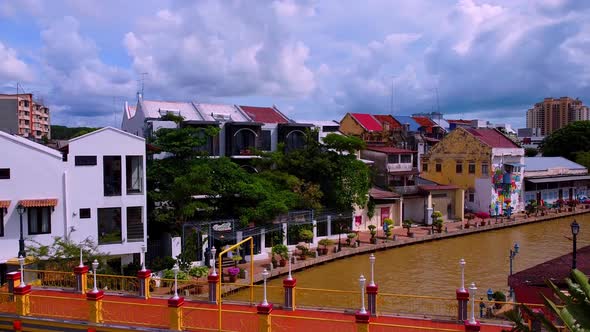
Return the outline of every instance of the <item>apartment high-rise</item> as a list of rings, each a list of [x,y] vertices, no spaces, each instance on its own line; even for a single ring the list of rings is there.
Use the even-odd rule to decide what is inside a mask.
[[[541,136],[546,136],[572,122],[586,120],[590,120],[590,111],[588,107],[583,105],[581,100],[568,97],[561,97],[559,98],[546,98],[541,102],[535,104],[534,107],[528,110],[526,116],[526,120],[527,128],[540,128],[541,132]]]
[[[0,94],[0,130],[11,134],[15,134],[24,137],[38,139],[42,139],[43,137],[50,138],[50,122],[49,109],[39,101],[33,99],[32,93],[23,93],[21,94]]]

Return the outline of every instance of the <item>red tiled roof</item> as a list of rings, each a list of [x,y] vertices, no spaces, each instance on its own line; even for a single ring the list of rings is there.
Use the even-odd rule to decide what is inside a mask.
[[[422,127],[432,127],[436,125],[432,120],[427,117],[413,116],[415,117],[411,117]]]
[[[272,107],[266,107],[244,106],[240,106],[241,109],[256,122],[267,123],[289,123],[288,119],[275,109]]]
[[[472,121],[470,120],[464,120],[460,119],[458,120],[446,120],[449,124],[453,123],[458,124],[467,124],[465,125],[471,124]]]
[[[369,195],[374,199],[389,199],[402,197],[399,194],[389,191],[381,189],[376,187],[372,187],[369,191]]]
[[[11,202],[10,200],[0,200],[0,209],[7,209],[9,206]]]
[[[56,199],[28,199],[24,200],[20,200],[18,205],[22,205],[22,206],[27,208],[32,207],[52,207],[57,205],[58,200]]]
[[[390,115],[373,115],[381,124],[388,123],[391,129],[397,128],[401,128],[402,127],[400,123],[394,118]]]
[[[414,153],[415,151],[393,147],[381,146],[368,146],[367,145],[366,150],[381,152],[389,154],[395,154],[410,153]]]
[[[363,127],[367,130],[370,131],[381,131],[384,129],[383,128],[380,122],[374,117],[370,114],[358,113],[350,113],[353,118]]]
[[[466,130],[483,143],[488,145],[493,148],[518,148],[519,146],[501,133],[495,129],[487,128],[477,128],[479,129],[471,128],[464,128]]]

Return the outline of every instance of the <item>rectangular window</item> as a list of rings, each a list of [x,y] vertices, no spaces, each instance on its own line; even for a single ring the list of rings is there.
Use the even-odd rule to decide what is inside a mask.
[[[473,203],[474,201],[474,196],[475,196],[473,191],[469,191],[468,194],[468,201]]]
[[[457,174],[461,174],[463,171],[463,167],[462,169],[463,165],[462,162],[458,161],[456,163],[456,172]]]
[[[489,173],[489,167],[487,163],[483,163],[482,166],[482,174],[483,176],[487,176]]]
[[[126,178],[127,194],[139,194],[143,192],[143,156],[126,156]]]
[[[400,163],[410,163],[412,162],[411,155],[409,154],[403,154],[399,157],[401,158]]]
[[[91,209],[89,208],[83,208],[79,209],[79,218],[82,219],[87,219],[91,218]]]
[[[121,196],[121,157],[119,156],[103,156],[103,173],[104,195],[107,196]]]
[[[51,213],[52,207],[35,207],[31,208],[27,208],[28,222],[28,235],[47,234],[51,233]]]
[[[97,157],[95,156],[75,156],[75,166],[93,166],[97,165]]]
[[[422,166],[422,171],[427,172],[428,172],[428,165],[427,163],[423,163]]]
[[[440,163],[436,163],[435,168],[436,168],[436,172],[442,172],[442,165]]]
[[[3,237],[4,235],[4,209],[2,208],[0,208],[0,237]]]
[[[0,179],[10,179],[10,168],[0,168]]]
[[[121,208],[97,208],[98,224],[98,244],[107,244],[120,243],[122,242],[121,219]]]
[[[271,131],[269,130],[263,130],[262,133],[262,138],[261,136],[262,142],[261,149],[264,151],[271,151]]]
[[[127,237],[128,241],[143,241],[144,237],[144,229],[142,219],[142,207],[140,206],[138,207],[127,207]]]
[[[470,162],[468,166],[468,170],[469,174],[475,174],[475,163],[471,162]]]
[[[399,162],[399,155],[395,154],[392,154],[387,156],[389,165],[390,164],[398,164]]]

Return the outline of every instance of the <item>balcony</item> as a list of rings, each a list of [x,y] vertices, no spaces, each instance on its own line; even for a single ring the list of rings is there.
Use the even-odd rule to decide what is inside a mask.
[[[417,194],[420,190],[418,186],[414,185],[410,185],[406,186],[395,186],[391,187],[392,191],[401,195],[410,195]]]

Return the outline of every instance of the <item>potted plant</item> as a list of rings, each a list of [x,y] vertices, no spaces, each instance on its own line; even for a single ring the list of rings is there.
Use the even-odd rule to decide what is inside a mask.
[[[232,257],[232,259],[234,263],[234,267],[237,267],[238,263],[242,260],[242,257],[239,255],[235,255],[235,253]]]
[[[288,249],[286,245],[282,244],[277,244],[273,246],[271,251],[273,256],[275,255],[279,256],[279,260],[278,262],[281,267],[287,266],[286,265],[288,257]]]
[[[309,255],[309,251],[308,247],[302,244],[298,245],[296,247],[300,252],[300,260],[305,260],[308,255]]]
[[[301,229],[299,232],[299,239],[304,242],[309,243],[312,239],[313,241],[313,233],[311,230],[305,229]]]
[[[227,272],[229,277],[229,281],[231,282],[235,282],[237,281],[237,277],[240,271],[240,268],[236,267],[231,267],[227,269]]]
[[[403,228],[407,229],[407,236],[411,238],[415,237],[414,236],[414,233],[411,232],[411,228],[413,223],[414,223],[412,219],[404,219],[402,223]]]
[[[568,200],[569,211],[571,211],[569,212],[575,211],[576,207],[578,204],[578,200],[574,199],[570,200]]]
[[[434,211],[431,216],[432,218],[433,227],[437,229],[435,230],[439,233],[442,233],[443,220],[442,216],[443,216],[441,212],[439,211]]]
[[[465,214],[465,218],[467,221],[466,225],[465,223],[465,228],[469,228],[471,224],[470,225],[471,219],[472,221],[475,217],[476,216],[472,213],[467,213]]]
[[[485,212],[482,211],[475,214],[476,217],[481,219],[480,226],[486,226],[485,219],[490,218],[490,217],[489,213]]]
[[[320,253],[322,255],[327,255],[328,251],[328,246],[335,244],[333,243],[335,242],[331,240],[326,238],[321,240],[317,243],[322,246],[324,247],[319,249],[318,248],[318,253]]]
[[[246,270],[241,268],[240,269],[238,276],[239,279],[245,279],[246,277]]]
[[[392,234],[393,220],[389,218],[385,218],[383,221],[383,224],[384,232],[387,240]]]
[[[558,212],[559,213],[563,211],[561,211],[564,205],[564,200],[560,198],[561,199],[556,200],[554,204],[556,205]]]
[[[352,241],[357,235],[356,233],[352,232],[347,234],[347,238],[346,241],[348,246],[350,247],[352,245]]]
[[[370,232],[371,237],[370,239],[370,243],[372,244],[376,244],[377,242],[377,241],[376,237],[375,237],[377,233],[376,228],[378,228],[374,225],[369,225],[368,228]]]

